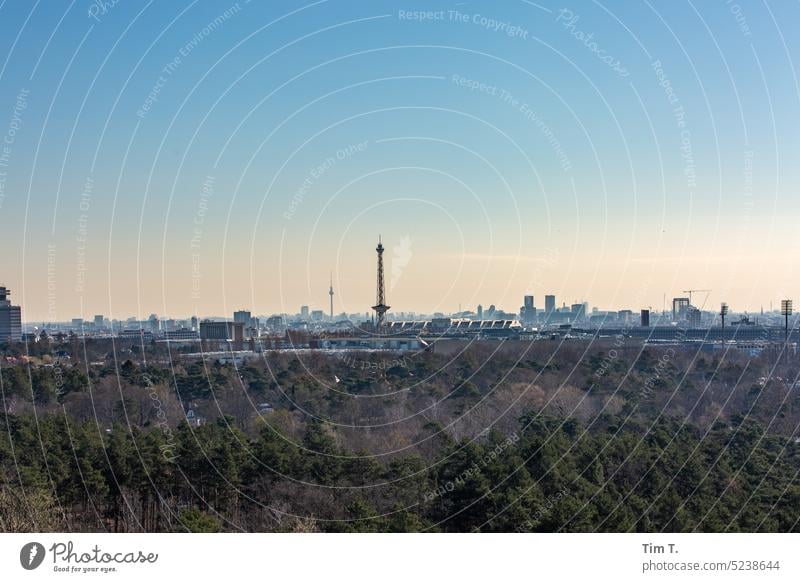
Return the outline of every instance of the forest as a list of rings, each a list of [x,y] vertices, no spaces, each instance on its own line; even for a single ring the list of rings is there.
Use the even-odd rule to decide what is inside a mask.
[[[77,342],[72,338],[22,354],[8,350],[0,374],[0,527],[3,531],[216,532],[597,532],[777,532],[800,531],[797,361],[766,352],[759,356],[604,342],[536,342],[472,345],[406,355],[374,353],[266,352],[238,365],[192,358],[159,345],[109,345],[103,342]]]

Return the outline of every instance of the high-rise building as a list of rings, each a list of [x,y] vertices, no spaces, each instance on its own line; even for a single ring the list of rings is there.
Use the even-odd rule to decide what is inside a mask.
[[[104,327],[104,316],[102,315],[95,315],[94,318],[94,324],[95,330],[98,330]]]
[[[701,311],[697,308],[693,306],[689,306],[686,313],[686,318],[690,325],[694,327],[700,327],[702,319],[702,315]]]
[[[18,306],[13,306],[8,298],[10,291],[5,287],[0,287],[0,342],[21,341],[22,337],[21,318],[21,308]]]
[[[302,305],[300,311],[300,315],[301,319],[307,320],[309,316],[309,306],[305,305]]]
[[[585,316],[585,303],[573,303],[570,308],[571,316],[571,320],[573,323],[580,320],[583,320]]]
[[[483,321],[483,306],[479,304],[476,311],[477,313],[477,320],[481,321],[482,319]]]
[[[534,295],[525,295],[523,304],[522,317],[524,324],[532,324],[535,319],[535,314],[536,312],[534,304]]]
[[[523,304],[527,312],[528,311],[532,311],[534,308],[534,296],[532,295],[525,295]]]
[[[672,307],[672,320],[677,321],[685,319],[690,306],[690,302],[689,298],[683,297],[677,297],[673,298]]]
[[[556,309],[556,299],[555,295],[545,295],[545,311],[547,315],[552,314]]]
[[[248,327],[252,318],[250,311],[241,310],[239,311],[235,311],[233,315],[234,322],[243,324],[246,327]]]
[[[641,327],[650,327],[650,310],[648,309],[642,309],[641,312]]]

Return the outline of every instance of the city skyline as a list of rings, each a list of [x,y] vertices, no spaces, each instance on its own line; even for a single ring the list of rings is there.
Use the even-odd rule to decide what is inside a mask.
[[[496,306],[498,310],[515,313],[530,300],[535,310],[546,311],[548,304],[548,297],[553,297],[555,309],[569,308],[571,304],[580,303],[602,311],[613,311],[647,309],[655,313],[666,313],[671,310],[673,299],[687,295],[692,306],[704,311],[713,312],[716,304],[720,302],[712,289],[682,289],[678,292],[661,294],[660,303],[604,305],[587,296],[568,297],[546,287],[540,292],[532,293],[529,288],[521,295],[503,300],[487,297],[483,300],[477,299],[470,303],[458,301],[457,306],[436,303],[434,309],[411,305],[405,305],[388,313],[387,317],[394,318],[394,313],[413,313],[430,315],[436,313],[451,314],[476,310],[480,307]],[[141,321],[151,314],[172,318],[207,317],[215,318],[227,317],[221,314],[243,309],[265,315],[301,313],[303,309],[314,309],[324,314],[327,310],[332,314],[369,314],[375,310],[371,303],[343,305],[334,304],[334,296],[341,297],[336,283],[342,280],[331,271],[325,287],[325,303],[310,295],[300,302],[301,311],[292,311],[297,305],[284,304],[278,311],[260,307],[261,302],[235,304],[203,312],[198,310],[189,312],[174,311],[162,311],[146,308],[138,312]],[[31,317],[23,314],[23,322],[27,324],[38,322],[64,322],[80,317],[88,320],[99,312],[108,313],[103,309],[93,309],[91,305],[86,305],[86,311],[62,314],[58,312],[53,285],[48,284],[48,311],[45,317]],[[387,263],[393,287],[410,260],[403,254],[409,252],[407,239],[403,239],[395,248]],[[723,301],[732,305],[734,312],[751,314],[777,312],[781,298],[770,299],[751,306],[744,307]],[[369,278],[364,276],[363,280],[349,280],[350,298],[376,292],[368,283]],[[110,319],[124,321],[137,316],[125,311],[110,314]],[[391,263],[396,259],[401,265],[399,269]],[[700,296],[692,302],[692,292]],[[510,292],[506,290],[502,297],[507,297]],[[382,252],[385,247],[379,245]],[[222,289],[223,298],[226,292]],[[401,295],[399,301],[403,303]]]
[[[492,320],[499,314],[503,318],[517,319],[524,324],[543,323],[550,313],[575,313],[578,307],[579,321],[595,315],[616,314],[627,314],[632,316],[641,311],[642,322],[651,315],[655,318],[672,315],[672,322],[685,317],[687,310],[694,310],[700,314],[717,316],[719,312],[709,301],[710,289],[690,289],[668,299],[665,294],[661,309],[651,306],[622,306],[614,308],[595,305],[584,299],[570,301],[552,294],[539,295],[540,303],[533,294],[524,294],[517,309],[490,301],[473,305],[458,305],[457,309],[428,312],[416,309],[393,310],[379,302],[379,306],[385,307],[386,319],[399,321],[423,317],[470,317],[477,320]],[[276,316],[294,318],[299,321],[323,321],[332,322],[345,319],[367,321],[376,317],[376,305],[363,310],[335,310],[333,300],[335,294],[331,278],[327,294],[329,298],[329,313],[313,303],[299,305],[297,311],[257,312],[248,306],[234,309],[232,317],[218,313],[175,314],[153,312],[146,315],[113,315],[99,314],[95,311],[93,315],[52,320],[21,320],[24,327],[35,327],[37,323],[48,324],[93,324],[96,328],[105,326],[110,322],[125,323],[154,321],[161,322],[192,322],[193,328],[199,320],[230,320],[243,323]],[[727,314],[738,314],[743,316],[774,315],[783,314],[783,303],[788,300],[781,299],[775,304],[771,301],[768,307],[762,306],[756,311],[733,308],[726,302],[720,302],[720,308]],[[6,287],[0,287],[0,294],[8,307],[12,305],[6,296],[12,292]],[[379,286],[382,286],[382,268],[379,260]],[[702,296],[698,299],[693,299],[692,293]],[[21,306],[12,306],[19,312]]]
[[[485,309],[490,305],[495,305],[497,309],[513,313],[526,303],[526,298],[531,297],[536,311],[546,311],[547,297],[554,296],[556,310],[577,303],[590,304],[592,308],[610,312],[628,309],[637,310],[646,308],[654,313],[670,312],[673,299],[687,295],[688,291],[699,292],[700,297],[691,304],[703,311],[714,312],[718,303],[723,302],[730,304],[734,312],[751,314],[777,312],[783,295],[744,306],[738,305],[708,289],[681,290],[673,293],[662,293],[658,303],[647,303],[605,305],[586,295],[569,297],[546,287],[541,292],[532,293],[529,289],[515,297],[509,297],[510,291],[503,294],[506,299],[502,300],[488,296],[483,299],[474,299],[469,303],[459,301],[455,306],[436,303],[434,308],[404,304],[402,296],[392,301],[403,306],[388,312],[388,318],[394,318],[395,313],[433,314],[437,313],[452,314],[460,312],[476,311],[480,305]],[[280,309],[271,309],[258,300],[253,304],[243,301],[238,304],[223,302],[225,306],[203,312],[198,310],[187,312],[178,310],[166,311],[145,308],[138,312],[121,310],[110,314],[110,318],[122,321],[138,315],[143,319],[154,313],[160,316],[175,318],[204,317],[224,317],[223,313],[230,313],[242,308],[262,315],[270,315],[299,313],[298,306],[335,314],[352,314],[371,313],[373,309],[370,300],[360,305],[354,302],[348,305],[334,304],[334,298],[342,294],[336,284],[339,280],[332,271],[325,286],[324,295],[325,299],[308,296],[296,305],[283,304]],[[58,308],[53,308],[53,295],[48,293],[48,310],[44,317],[29,316],[23,311],[23,322],[27,324],[38,322],[65,322],[80,316],[88,320],[98,313],[109,313],[108,309],[93,309],[93,305],[86,305],[86,310],[75,313],[59,312]],[[349,281],[350,298],[374,294],[374,288],[369,285],[369,276],[360,281]],[[389,259],[387,271],[392,272],[392,263]]]

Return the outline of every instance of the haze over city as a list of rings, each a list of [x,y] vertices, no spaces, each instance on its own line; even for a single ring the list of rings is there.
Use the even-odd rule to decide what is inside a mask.
[[[579,3],[566,10],[519,2],[497,7],[485,4],[318,3],[301,6],[290,3],[142,7],[122,1],[88,11],[30,10],[24,2],[4,5],[0,39],[7,55],[0,70],[0,131],[4,140],[0,222],[7,251],[0,258],[0,282],[13,289],[27,321],[65,320],[75,316],[224,315],[244,306],[256,313],[295,312],[301,303],[325,309],[331,272],[339,311],[364,312],[373,302],[372,244],[380,233],[386,243],[387,296],[396,311],[449,312],[493,303],[511,311],[523,295],[553,293],[568,303],[585,300],[604,309],[660,307],[686,288],[710,288],[709,307],[725,300],[738,310],[755,312],[799,291],[800,278],[787,259],[798,252],[795,218],[783,210],[796,202],[797,80],[788,55],[795,40],[761,32],[793,16],[787,5],[745,12],[700,5],[687,23],[684,6]]]

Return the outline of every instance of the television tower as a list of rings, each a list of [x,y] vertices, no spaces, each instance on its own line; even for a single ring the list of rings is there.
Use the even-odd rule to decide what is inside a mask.
[[[333,307],[333,302],[334,292],[332,284],[332,274],[331,272],[330,286],[329,290],[330,302],[330,318],[332,322],[334,318]]]
[[[379,242],[376,248],[377,258],[377,279],[376,304],[372,308],[376,313],[376,330],[380,331],[384,324],[385,314],[390,308],[385,302],[385,290],[384,279],[383,256],[384,248],[379,235]]]

